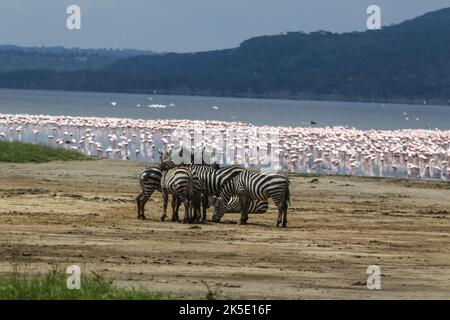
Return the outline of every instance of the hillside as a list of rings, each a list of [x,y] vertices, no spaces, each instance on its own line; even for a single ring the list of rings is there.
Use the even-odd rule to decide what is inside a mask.
[[[61,71],[71,71],[85,69],[99,69],[122,59],[128,58],[139,55],[151,55],[156,54],[149,51],[125,49],[124,50],[114,49],[87,49],[54,47],[23,47],[8,45],[0,45],[0,71],[7,72],[18,70],[31,69],[45,69]]]
[[[169,54],[153,56],[138,56],[122,59],[97,71],[56,72],[52,71],[32,70],[4,73],[0,78],[0,87],[131,92],[151,92],[237,96],[359,100],[417,102],[425,100],[437,103],[448,103],[450,96],[450,7],[380,30],[339,34],[321,31],[311,33],[293,32],[279,35],[256,37],[243,42],[239,47],[232,49],[184,54]]]

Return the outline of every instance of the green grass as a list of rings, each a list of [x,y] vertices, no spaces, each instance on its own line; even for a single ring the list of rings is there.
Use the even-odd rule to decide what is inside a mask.
[[[58,148],[54,148],[42,145],[36,145],[17,142],[8,142],[0,141],[0,162],[24,163],[29,162],[46,162],[60,160],[64,161],[75,160],[83,160],[92,159],[76,151]]]
[[[68,275],[61,271],[54,270],[43,276],[39,276],[32,278],[28,278],[18,273],[0,278],[0,300],[162,300],[171,298],[167,295],[162,293],[157,293],[134,289],[130,290],[125,290],[114,287],[111,281],[96,275],[81,277],[81,287],[79,290],[75,289],[68,289],[66,283]]]

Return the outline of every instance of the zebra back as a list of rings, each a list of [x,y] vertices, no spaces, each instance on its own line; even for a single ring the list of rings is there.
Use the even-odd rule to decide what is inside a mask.
[[[238,192],[244,192],[253,199],[258,200],[266,200],[269,196],[274,197],[274,195],[283,194],[284,198],[288,196],[289,180],[287,176],[281,172],[271,171],[259,172],[261,173],[253,172],[244,172],[238,176],[238,180],[235,186]],[[277,202],[276,196],[273,200]]]
[[[195,171],[191,167],[187,166],[179,166],[162,172],[161,187],[162,188],[177,196],[185,197],[195,191],[200,191],[202,187],[197,175]]]
[[[227,204],[231,201],[233,197],[240,193],[244,193],[252,200],[266,201],[271,197],[276,205],[283,201],[289,201],[289,180],[285,174],[281,172],[269,171],[261,172],[243,171],[225,183],[221,189],[215,207],[216,214],[219,218],[226,212]]]
[[[143,170],[139,175],[138,177],[138,181],[142,190],[145,194],[151,194],[155,190],[161,191],[161,182],[162,172],[159,168],[155,167],[151,167],[153,168],[148,168]]]
[[[200,181],[202,185],[203,190],[208,192],[211,195],[218,195],[222,185],[235,176],[246,169],[238,166],[230,166],[222,168],[216,169],[212,166],[208,165],[200,165],[194,164],[191,165],[196,172]]]

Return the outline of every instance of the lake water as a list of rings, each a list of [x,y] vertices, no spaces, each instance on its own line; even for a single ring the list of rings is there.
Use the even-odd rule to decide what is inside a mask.
[[[316,122],[319,127],[332,126],[346,126],[361,129],[378,129],[382,130],[401,129],[436,129],[446,130],[450,129],[450,106],[419,105],[310,101],[208,97],[141,94],[130,94],[21,90],[0,89],[0,113],[14,113],[81,116],[121,117],[140,119],[177,119],[239,121],[260,125],[303,127],[311,126],[311,121]]]

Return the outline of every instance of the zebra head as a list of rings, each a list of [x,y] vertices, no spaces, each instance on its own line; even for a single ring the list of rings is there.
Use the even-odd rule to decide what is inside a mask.
[[[162,171],[166,171],[174,167],[175,167],[175,163],[172,160],[172,149],[171,149],[167,151],[163,151],[159,149],[158,148],[158,152],[160,155],[160,168]]]
[[[219,196],[217,197],[210,197],[209,201],[214,208],[214,212],[212,216],[212,221],[215,222],[220,222],[221,219],[227,210],[227,207],[225,203],[221,197]]]
[[[213,195],[211,195],[208,197],[207,208],[208,208],[212,206],[212,207],[216,207],[215,206],[217,202],[217,198],[216,200],[217,197]]]

